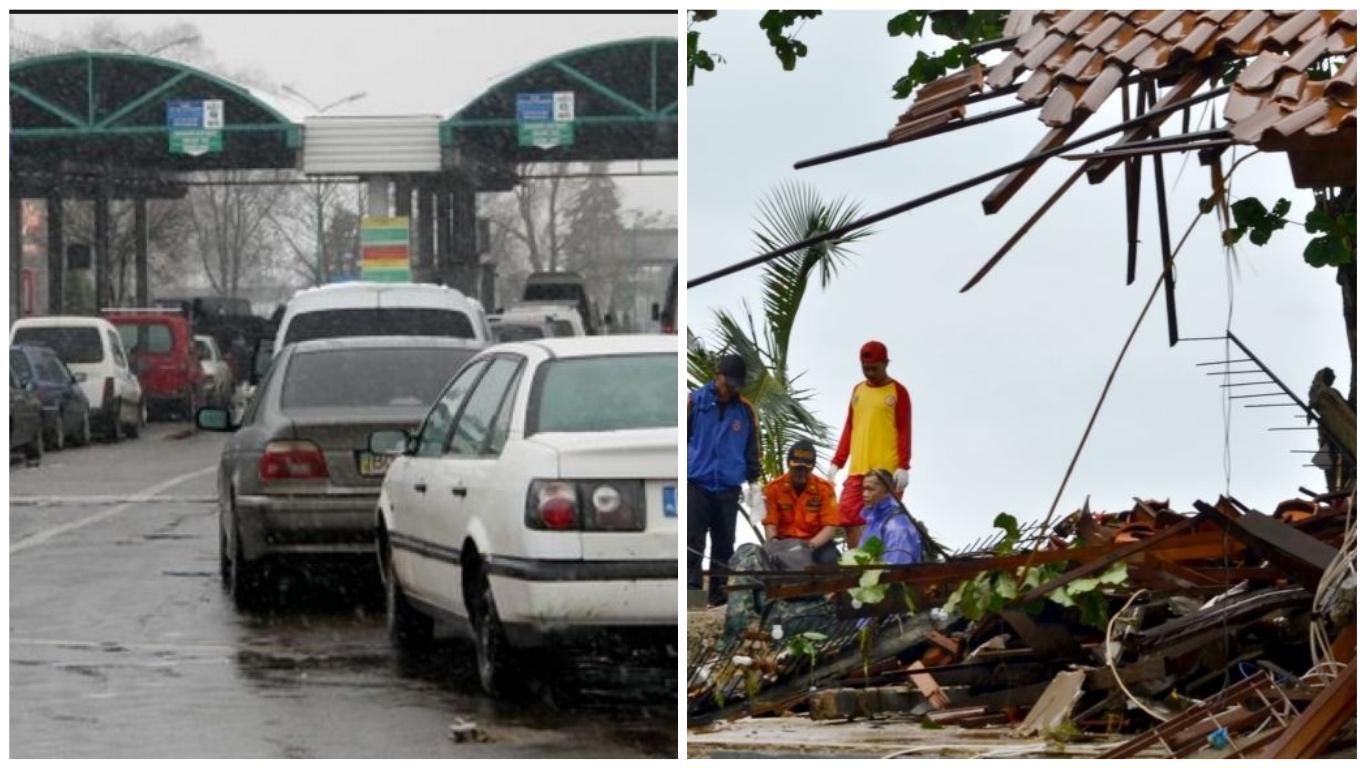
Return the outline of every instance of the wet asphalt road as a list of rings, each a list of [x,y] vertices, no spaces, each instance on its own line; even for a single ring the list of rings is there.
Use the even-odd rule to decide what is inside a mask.
[[[674,757],[677,753],[674,660],[607,657],[581,663],[574,674],[555,678],[580,693],[536,694],[506,703],[481,696],[466,646],[452,639],[436,644],[431,657],[404,663],[392,653],[384,633],[382,600],[365,563],[354,563],[366,575],[315,580],[291,579],[277,604],[259,614],[238,614],[221,588],[217,565],[214,467],[225,436],[200,433],[180,440],[183,424],[152,424],[138,440],[50,453],[38,469],[10,464],[10,757],[74,757],[208,758],[221,757]],[[455,718],[475,721],[491,740],[456,744],[448,735]]]

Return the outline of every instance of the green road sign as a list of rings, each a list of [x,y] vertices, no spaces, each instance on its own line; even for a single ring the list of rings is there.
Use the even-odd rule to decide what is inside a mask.
[[[518,126],[519,146],[533,146],[543,148],[572,145],[574,141],[574,124],[570,122],[546,122],[542,123],[523,123]]]
[[[222,132],[218,130],[178,130],[172,129],[169,133],[169,148],[171,153],[198,156],[210,153],[220,153],[223,147]]]

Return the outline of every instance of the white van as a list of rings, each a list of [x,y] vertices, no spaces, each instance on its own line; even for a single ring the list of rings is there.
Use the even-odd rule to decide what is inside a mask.
[[[538,338],[577,336],[585,335],[584,323],[579,313],[572,305],[551,303],[527,303],[515,305],[488,318],[497,342],[523,341]]]
[[[101,318],[77,316],[51,316],[19,319],[12,326],[10,343],[44,346],[52,349],[71,371],[89,402],[92,426],[114,442],[125,436],[136,437],[148,418],[142,387],[131,366],[120,335],[113,324]]]
[[[314,339],[365,336],[431,336],[468,339],[481,347],[492,343],[492,336],[482,306],[455,289],[431,284],[402,283],[350,282],[300,290],[287,304],[275,338],[274,352],[278,353],[287,344]]]

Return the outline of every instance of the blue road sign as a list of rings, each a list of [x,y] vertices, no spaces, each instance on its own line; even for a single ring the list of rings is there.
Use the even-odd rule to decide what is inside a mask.
[[[516,94],[517,122],[522,123],[551,122],[554,118],[554,94],[549,92],[542,93],[528,93]]]
[[[173,129],[199,129],[204,127],[204,101],[193,101],[177,100],[166,102],[166,113],[167,127]]]

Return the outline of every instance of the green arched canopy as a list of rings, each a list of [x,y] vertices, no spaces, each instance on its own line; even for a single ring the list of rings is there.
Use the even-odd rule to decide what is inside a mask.
[[[536,63],[497,83],[444,121],[441,127],[441,140],[448,168],[471,164],[500,166],[537,161],[574,162],[677,158],[678,60],[676,37],[650,37],[611,42],[568,51]],[[518,94],[541,94],[571,91],[574,95],[573,142],[549,149],[520,145],[517,112]]]
[[[19,166],[48,169],[61,164],[106,168],[117,167],[173,171],[296,167],[302,136],[301,127],[245,87],[175,61],[111,52],[82,51],[27,59],[10,64],[11,161]],[[193,156],[173,151],[166,110],[171,101],[222,101],[221,149]]]

